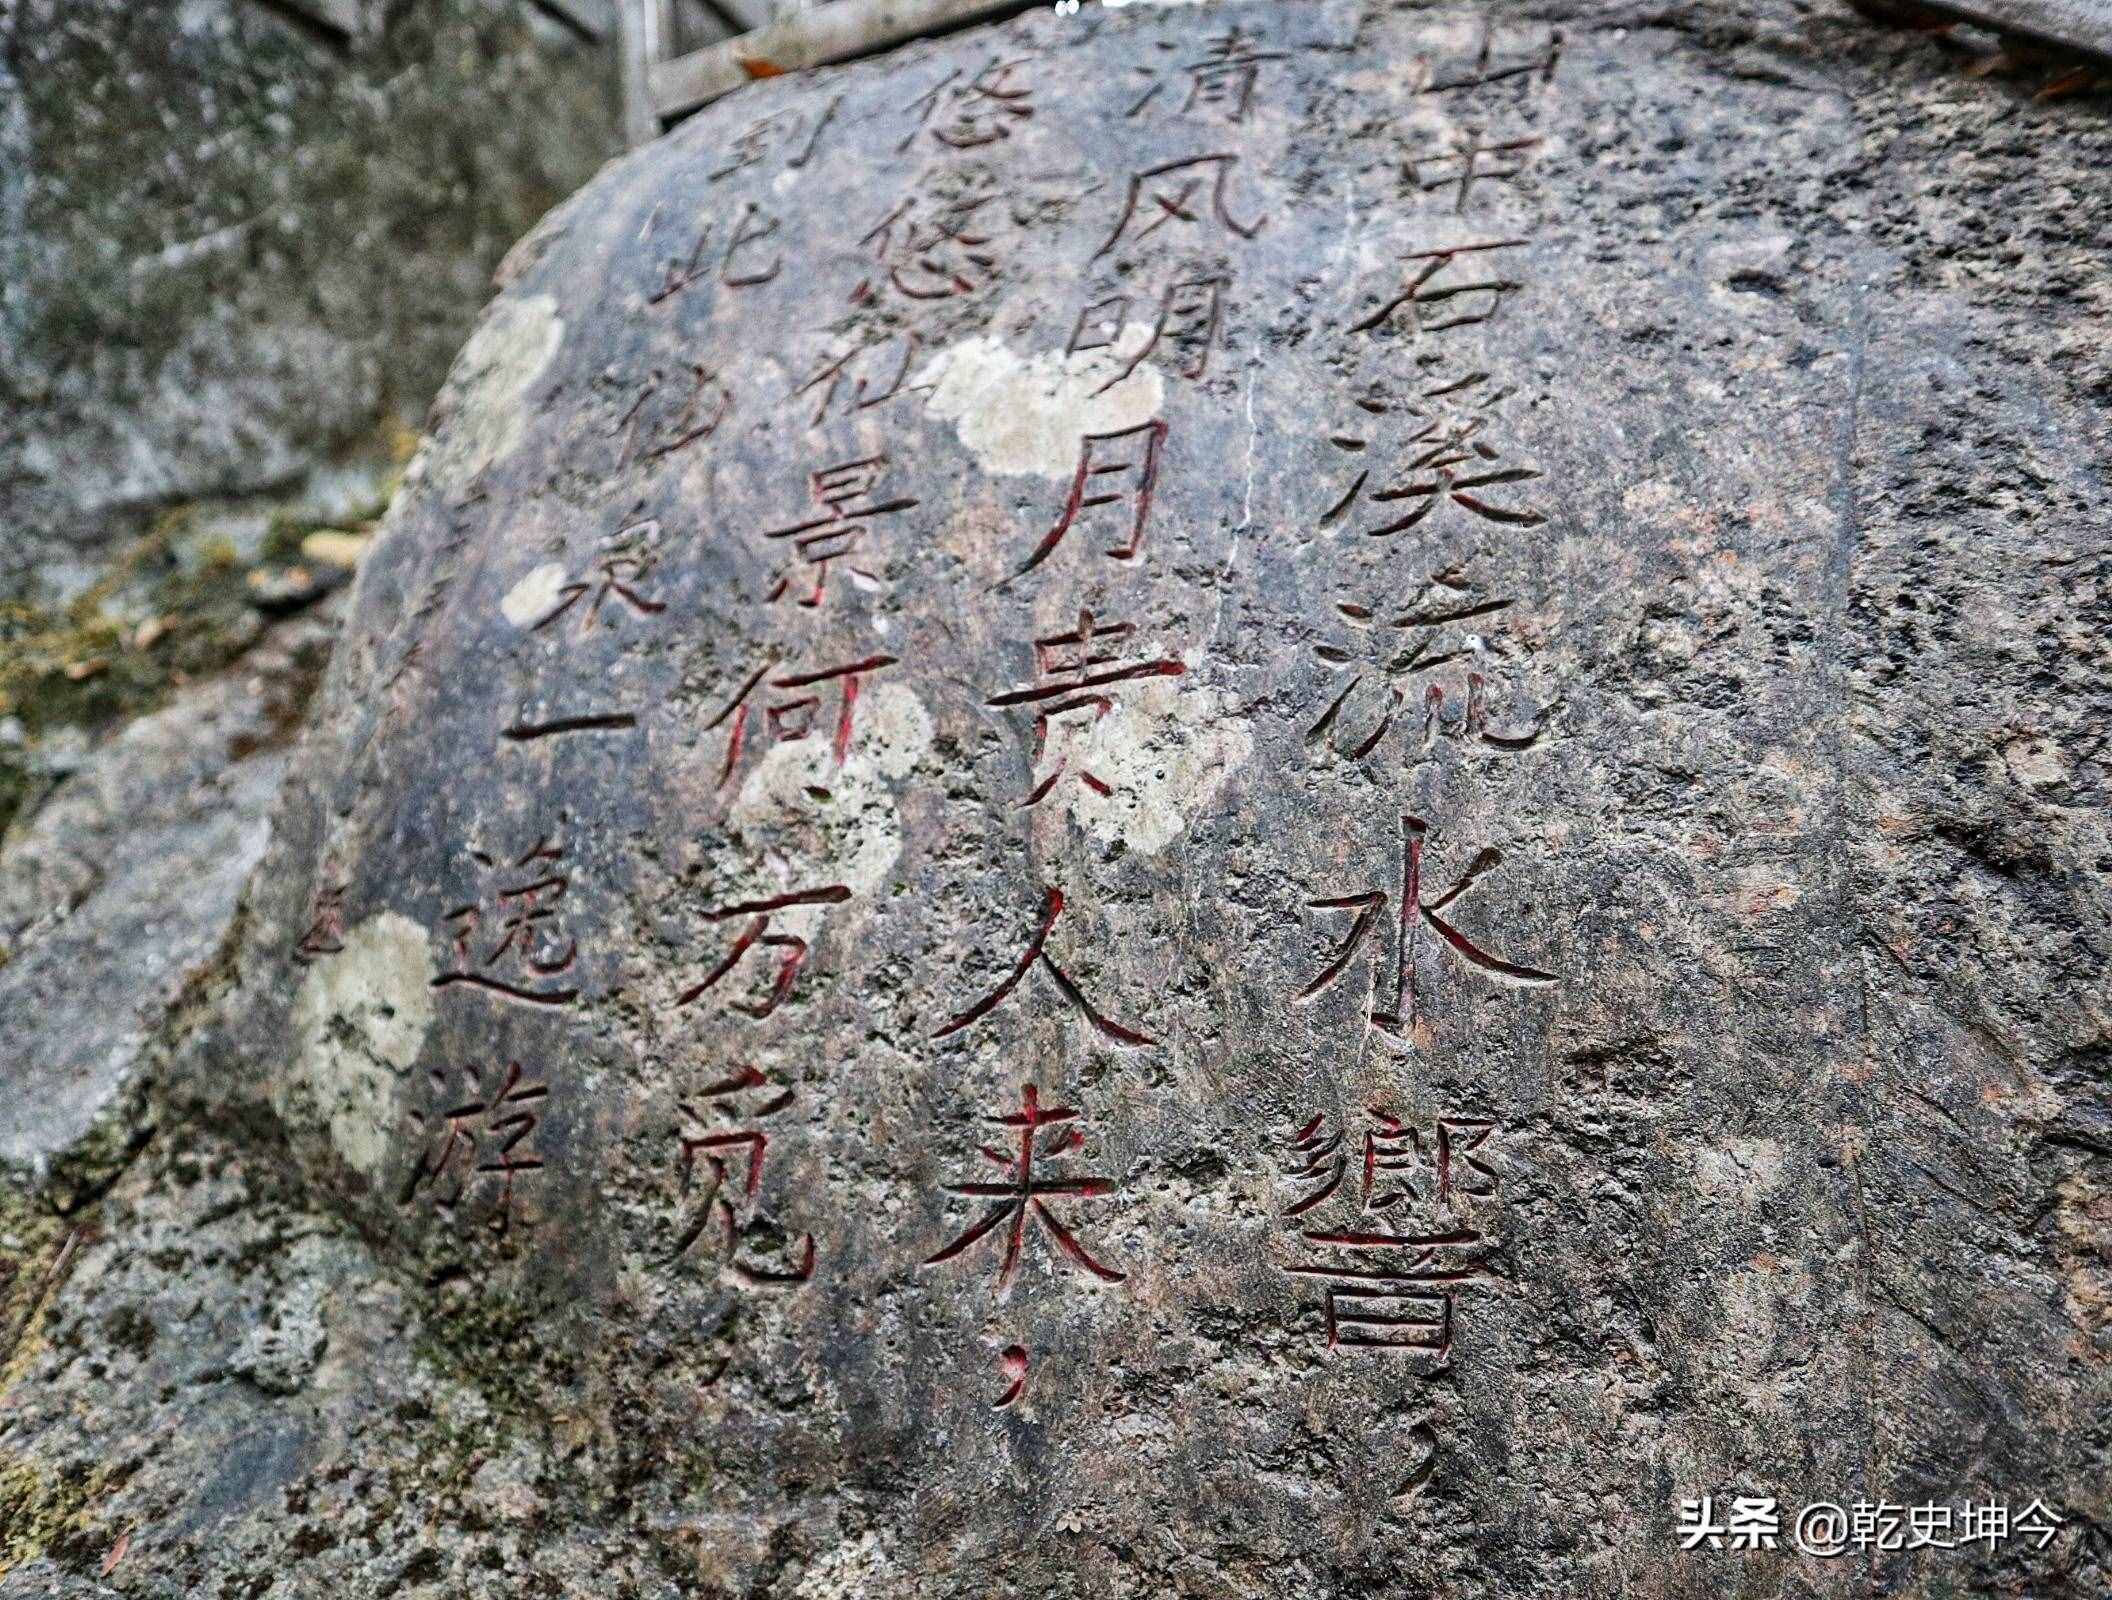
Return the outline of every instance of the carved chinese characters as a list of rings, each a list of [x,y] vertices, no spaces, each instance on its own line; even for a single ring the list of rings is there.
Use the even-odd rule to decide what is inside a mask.
[[[1036,967],[1041,969],[1059,995],[1080,1013],[1096,1032],[1114,1044],[1133,1047],[1149,1046],[1155,1042],[1136,1030],[1111,1019],[1094,1006],[1073,978],[1046,952],[1046,942],[1063,914],[1066,899],[1060,889],[1046,888],[1042,922],[1009,974],[994,988],[939,1028],[933,1037],[942,1038],[972,1026],[998,1008]]]
[[[859,547],[880,520],[917,507],[915,497],[888,497],[876,492],[887,466],[887,457],[879,455],[817,470],[810,474],[809,491],[816,512],[795,523],[767,531],[765,538],[788,543],[794,558],[768,595],[773,602],[792,596],[800,607],[811,609],[821,606],[828,591],[830,567],[840,560],[853,578],[872,585],[880,580],[858,557]],[[812,568],[811,577],[798,574],[798,567]]]
[[[1501,852],[1489,847],[1478,852],[1464,872],[1443,892],[1431,895],[1425,882],[1424,853],[1428,826],[1421,818],[1401,817],[1402,848],[1397,882],[1344,895],[1315,897],[1307,903],[1313,911],[1351,919],[1348,931],[1319,973],[1294,996],[1295,1004],[1309,1004],[1336,984],[1370,944],[1381,967],[1368,987],[1373,999],[1366,1018],[1374,1028],[1400,1039],[1416,1024],[1417,940],[1435,933],[1438,947],[1455,953],[1476,971],[1517,985],[1534,986],[1554,983],[1556,975],[1498,956],[1467,937],[1442,913],[1502,862]]]
[[[1124,113],[1133,119],[1157,106],[1163,111],[1171,105],[1159,98],[1171,91],[1181,96],[1176,115],[1234,125],[1244,122],[1252,108],[1265,64],[1283,59],[1283,52],[1257,48],[1254,40],[1236,25],[1210,38],[1194,60],[1183,64],[1175,74],[1148,67],[1137,69],[1148,82],[1142,94]]]
[[[807,889],[707,911],[704,916],[713,923],[734,922],[741,930],[723,959],[675,1001],[681,1007],[700,1000],[732,976],[752,952],[761,958],[768,974],[767,987],[761,999],[728,999],[728,1005],[756,1020],[766,1019],[784,1002],[809,951],[808,942],[797,935],[770,932],[773,915],[795,908],[838,904],[850,898],[850,888],[841,884]]]
[[[544,1164],[533,1143],[548,1085],[528,1078],[517,1060],[489,1070],[473,1066],[432,1070],[430,1104],[424,1119],[428,1138],[400,1198],[406,1207],[422,1199],[450,1218],[469,1201],[488,1208],[487,1227],[502,1236],[518,1223],[516,1183],[542,1171]]]
[[[448,967],[432,981],[435,988],[465,985],[507,998],[539,1005],[567,1005],[579,997],[569,978],[578,954],[578,942],[563,931],[561,903],[570,885],[562,848],[545,837],[508,863],[479,851],[470,854],[483,873],[485,890],[478,900],[451,909],[443,919],[453,951]]]
[[[627,613],[636,619],[650,618],[666,610],[665,602],[652,597],[644,588],[660,554],[661,526],[657,521],[646,521],[620,529],[603,542],[595,566],[589,574],[563,583],[550,609],[530,626],[536,629],[553,627],[569,614],[576,614],[578,627],[583,633],[601,624],[605,607],[611,621]]]
[[[911,102],[910,107],[916,114],[916,125],[897,148],[904,151],[922,135],[947,148],[958,150],[996,143],[1010,136],[1013,123],[1033,116],[1033,88],[1023,77],[1026,61],[993,59],[972,76],[957,68],[946,73],[931,89]]]
[[[1541,747],[1549,718],[1510,681],[1520,600],[1482,579],[1553,518],[1545,471],[1505,438],[1505,404],[1513,395],[1486,337],[1526,294],[1530,242],[1507,199],[1546,149],[1539,131],[1502,125],[1552,73],[1558,47],[1514,62],[1504,58],[1492,28],[1471,63],[1431,63],[1422,94],[1443,99],[1446,131],[1407,130],[1396,153],[1407,204],[1396,281],[1371,288],[1336,336],[1344,373],[1359,381],[1325,445],[1324,495],[1309,514],[1341,576],[1311,651],[1328,675],[1301,731],[1325,796],[1358,779],[1401,790],[1390,872],[1308,877],[1301,901],[1312,954],[1284,998],[1327,1041],[1345,1027],[1384,1046],[1381,1094],[1353,1117],[1305,1116],[1279,1147],[1292,1193],[1280,1213],[1297,1246],[1283,1266],[1291,1282],[1315,1290],[1326,1350],[1341,1356],[1397,1356],[1436,1372],[1453,1360],[1464,1294],[1494,1278],[1498,1243],[1473,1218],[1474,1203],[1497,1195],[1493,1118],[1444,1112],[1425,1125],[1394,1109],[1456,1073],[1457,1007],[1430,1004],[1442,984],[1549,990],[1561,981],[1548,962],[1501,931],[1511,904],[1501,893],[1504,853],[1449,820],[1474,804],[1490,758],[1519,759]]]
[[[1067,773],[1099,795],[1110,794],[1109,785],[1057,747],[1066,735],[1088,730],[1113,708],[1113,696],[1124,685],[1142,680],[1183,676],[1184,663],[1173,659],[1143,660],[1129,653],[1133,623],[1096,623],[1090,613],[1081,613],[1076,630],[1034,641],[1037,681],[989,698],[991,707],[1032,707],[1034,714],[1034,779],[1024,804],[1037,806]]]
[[[1232,211],[1230,190],[1239,159],[1235,153],[1213,153],[1162,163],[1131,175],[1121,211],[1112,231],[1093,254],[1100,257],[1125,244],[1136,246],[1168,227],[1251,239],[1267,221],[1265,214],[1240,218]]]
[[[741,772],[744,752],[755,742],[793,741],[818,736],[826,739],[839,766],[850,748],[860,687],[867,676],[894,664],[894,657],[878,655],[808,671],[784,671],[766,662],[741,683],[731,700],[705,725],[709,729],[725,729],[725,753],[717,784],[723,789]],[[827,702],[833,700],[833,716]]]
[[[1114,541],[1101,552],[1113,561],[1134,561],[1141,552],[1167,428],[1164,422],[1155,420],[1121,432],[1085,435],[1080,442],[1078,465],[1061,516],[1021,566],[1016,577],[1032,571],[1055,552],[1082,515],[1092,520],[1112,520]],[[1119,508],[1101,519],[1101,507]]]
[[[1020,1109],[987,1119],[1008,1131],[1006,1152],[983,1146],[977,1152],[1006,1176],[1001,1180],[948,1185],[948,1192],[975,1202],[994,1202],[965,1231],[926,1260],[927,1268],[956,1259],[1002,1227],[1002,1244],[997,1276],[1000,1289],[1010,1282],[1030,1230],[1042,1231],[1057,1251],[1080,1269],[1105,1282],[1120,1282],[1126,1275],[1098,1261],[1059,1216],[1057,1209],[1115,1192],[1112,1179],[1095,1176],[1051,1175],[1051,1166],[1085,1147],[1083,1132],[1068,1125],[1080,1117],[1073,1107],[1042,1107],[1036,1086],[1023,1085]]]
[[[1323,1290],[1325,1346],[1346,1353],[1393,1351],[1427,1356],[1442,1364],[1451,1351],[1457,1296],[1462,1287],[1486,1277],[1485,1262],[1492,1243],[1460,1219],[1460,1207],[1497,1191],[1501,1181],[1484,1148],[1498,1129],[1486,1118],[1440,1117],[1429,1134],[1374,1106],[1350,1126],[1316,1114],[1283,1142],[1286,1183],[1301,1192],[1280,1213],[1287,1224],[1295,1222],[1304,1253],[1287,1271]],[[1412,1232],[1412,1220],[1420,1215],[1433,1225]]]
[[[1017,1418],[1072,1397],[1059,1329],[1161,1314],[1131,1302],[1176,1253],[1119,1246],[1165,1218],[1155,1138],[1252,1072],[1253,1037],[1220,1042],[1198,999],[1219,978],[1237,987],[1252,1032],[1301,1040],[1300,1070],[1363,1120],[1300,1122],[1286,1259],[1256,1260],[1257,1273],[1316,1292],[1326,1351],[1450,1361],[1494,1249],[1494,1118],[1454,1057],[1466,1011],[1560,982],[1524,912],[1525,876],[1461,797],[1488,761],[1530,759],[1551,721],[1521,670],[1534,620],[1495,543],[1455,558],[1444,538],[1531,539],[1559,515],[1548,473],[1508,431],[1515,386],[1475,342],[1527,295],[1528,240],[1492,208],[1549,176],[1549,143],[1478,106],[1439,142],[1396,141],[1403,230],[1440,216],[1455,232],[1349,256],[1301,245],[1316,198],[1294,140],[1317,83],[1296,30],[1240,19],[1068,105],[1044,96],[1033,51],[947,60],[891,87],[770,108],[691,148],[680,193],[638,197],[616,352],[565,377],[589,422],[561,472],[501,506],[463,495],[455,514],[501,522],[479,590],[506,625],[486,659],[458,656],[436,606],[426,648],[477,666],[448,688],[498,708],[459,760],[505,764],[520,805],[441,807],[395,827],[445,831],[452,854],[425,919],[438,1024],[393,1182],[405,1224],[472,1208],[505,1246],[561,1195],[646,1231],[640,1313],[735,1319],[722,1369],[744,1382],[774,1338],[801,1350],[875,1282],[946,1325],[948,1372],[975,1371],[975,1404]],[[1285,443],[1251,409],[1271,366],[1329,346],[1312,379],[1353,397],[1340,425]],[[1297,782],[1310,799],[1261,843],[1279,859],[1200,889],[1187,875]],[[1200,925],[1291,880],[1289,903],[1247,950],[1204,957]],[[347,948],[346,886],[323,874],[292,958],[314,966]],[[851,148],[893,157],[817,230],[800,197]],[[955,405],[958,371],[981,362],[1004,398]],[[1243,394],[1248,456],[1225,470],[1226,402]],[[971,1277],[995,1290],[980,1331],[958,1314]],[[931,1200],[913,1240],[884,1223],[916,1192]],[[1258,1186],[1268,1152],[1221,1140]],[[1327,675],[1310,708],[1285,660]],[[972,1132],[964,1172],[937,1153]]]
[[[1530,719],[1492,721],[1491,701],[1506,698],[1507,685],[1495,673],[1503,658],[1489,640],[1515,602],[1509,598],[1483,599],[1461,578],[1448,574],[1432,580],[1412,608],[1394,617],[1377,617],[1369,607],[1343,602],[1335,606],[1343,625],[1334,642],[1314,645],[1314,654],[1348,680],[1306,731],[1307,743],[1356,760],[1391,751],[1387,738],[1398,722],[1403,731],[1401,752],[1428,756],[1439,739],[1461,740],[1503,754],[1533,749],[1545,728],[1545,711]]]
[[[756,1210],[772,1139],[771,1121],[792,1106],[795,1097],[791,1090],[776,1088],[756,1067],[744,1065],[729,1077],[710,1084],[682,1103],[678,1142],[682,1193],[692,1215],[674,1247],[677,1257],[694,1251],[714,1258],[748,1287],[787,1288],[807,1282],[814,1274],[817,1245],[808,1232],[774,1266],[761,1254],[769,1232]]]
[[[1917,642],[1974,614],[1903,550],[1985,497],[1909,470],[1914,452],[1973,457],[1960,373],[1995,347],[1923,276],[1903,317],[1886,287],[1902,212],[1863,210],[1871,164],[1821,51],[1784,52],[1777,18],[1723,50],[1663,20],[1226,0],[1224,6],[1040,8],[887,56],[752,82],[621,164],[517,257],[507,296],[555,308],[515,414],[442,407],[509,447],[475,483],[416,472],[362,571],[344,644],[241,959],[300,997],[298,1072],[245,1125],[283,1127],[302,1186],[343,1209],[421,1304],[497,1332],[521,1371],[464,1370],[539,1436],[594,1482],[674,1584],[967,1595],[1317,1591],[1607,1596],[1680,1584],[1627,1551],[1675,1547],[1655,1462],[1725,1496],[1925,1467],[1938,1427],[1897,1452],[1855,1425],[1871,1379],[1942,1401],[1967,1476],[1996,1460],[1979,1390],[1942,1384],[1948,1285],[2029,1169],[2065,1182],[2089,1153],[2015,1130],[2061,1082],[2016,1066],[1931,997],[2052,880],[1996,875],[1936,823],[2081,802],[1995,674],[1983,687],[1996,741],[1879,727],[1881,699],[1929,665],[1878,618],[1910,594]],[[2041,1383],[2067,1358],[2054,1250],[1980,1271],[2044,1289],[2003,1360]],[[2010,812],[1931,809],[1912,766],[2003,768]],[[2022,612],[1988,612],[1988,648],[2053,638]],[[1857,553],[1885,517],[1905,540],[1873,568]],[[1840,831],[1859,808],[1886,820],[1863,850]],[[1892,1271],[1938,1233],[1944,1271]],[[1764,101],[1766,140],[1722,101]]]

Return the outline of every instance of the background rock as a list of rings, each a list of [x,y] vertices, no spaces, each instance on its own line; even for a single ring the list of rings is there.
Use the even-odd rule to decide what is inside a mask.
[[[298,597],[283,571],[305,534],[377,517],[400,472],[408,439],[475,314],[504,248],[616,148],[614,41],[589,43],[526,0],[461,0],[368,6],[371,25],[348,37],[262,0],[189,0],[168,6],[12,0],[0,7],[0,419],[0,713],[20,735],[0,743],[0,829],[63,778],[71,741],[99,737],[242,652],[253,593]],[[148,624],[162,632],[154,647],[133,642]]]
[[[336,618],[322,610],[279,624],[248,652],[241,672],[195,685],[81,760],[58,795],[0,845],[0,1057],[14,1063],[10,1096],[0,1106],[0,1173],[71,1211],[106,1182],[152,1130],[145,1088],[154,1047],[174,1005],[222,948],[247,878],[263,852],[286,751],[329,654]]]
[[[159,507],[227,493],[279,489],[319,469],[405,411],[414,419],[443,372],[505,246],[614,147],[613,63],[527,5],[480,0],[387,9],[386,25],[350,41],[251,0],[202,0],[162,7],[18,0],[0,26],[0,135],[15,158],[1,163],[0,256],[8,266],[0,327],[0,399],[19,424],[0,438],[0,515],[16,533],[0,571],[0,595],[66,588],[67,554],[90,565]]]

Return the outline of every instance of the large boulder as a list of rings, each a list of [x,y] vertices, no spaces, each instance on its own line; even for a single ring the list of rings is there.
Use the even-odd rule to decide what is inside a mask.
[[[1795,1592],[2102,1592],[2111,1342],[2104,948],[2104,345],[2090,318],[2106,222],[2070,202],[2111,142],[2095,112],[2041,110],[1785,5],[1703,20],[1583,3],[1502,14],[1321,4],[1044,13],[733,96],[599,178],[515,251],[359,586],[208,1028],[188,1049],[177,1109],[265,1154],[444,1318],[367,1293],[355,1338],[297,1330],[241,1370],[271,1395],[326,1358],[336,1399],[417,1349],[519,1427],[485,1465],[553,1512],[574,1592],[949,1596]],[[358,1500],[393,1428],[430,1415],[380,1391],[354,1462],[311,1413],[283,1444],[287,1545],[264,1467],[215,1503],[269,1578],[361,1573],[333,1525],[453,1527],[403,1573],[490,1585],[533,1564],[438,1490],[424,1513]],[[2064,1517],[2051,1541],[1816,1559],[1790,1547],[1804,1505],[1999,1499]],[[1781,1549],[1680,1553],[1680,1501],[1777,1500]]]

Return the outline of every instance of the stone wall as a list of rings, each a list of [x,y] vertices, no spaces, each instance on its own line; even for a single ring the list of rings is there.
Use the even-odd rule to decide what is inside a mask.
[[[417,422],[510,242],[616,148],[614,42],[589,43],[522,0],[456,0],[372,6],[370,24],[347,36],[257,0],[17,0],[0,13],[0,443],[0,600],[66,597],[94,578],[104,557],[168,508],[209,498],[288,492],[377,440],[391,421]]]

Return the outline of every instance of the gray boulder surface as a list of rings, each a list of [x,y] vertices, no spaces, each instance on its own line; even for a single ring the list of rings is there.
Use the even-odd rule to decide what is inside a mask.
[[[12,0],[0,9],[0,270],[0,450],[0,603],[64,600],[94,580],[112,553],[173,505],[326,484],[356,450],[406,416],[415,423],[489,289],[489,271],[508,244],[615,149],[614,52],[554,23],[528,0],[454,0],[331,8],[371,18],[352,35],[313,25],[300,5],[221,0],[141,5],[125,0]]]
[[[0,1390],[0,1594],[935,1596],[2105,1595],[2112,1233],[2102,733],[2107,708],[2103,105],[2031,100],[1847,14],[1764,0],[1737,7],[1225,5],[1041,13],[737,93],[600,176],[513,251],[358,583],[234,935],[165,1025],[153,1134],[89,1210],[7,1201]],[[2052,1507],[2053,1538],[1812,1557],[1787,1522],[1808,1502],[1960,1503]],[[1786,1509],[1779,1549],[1681,1551],[1680,1502],[1771,1496]]]
[[[315,574],[290,573],[308,533],[355,534],[384,508],[423,413],[485,299],[504,249],[617,148],[616,51],[529,0],[311,1],[307,0],[4,0],[0,31],[0,834],[65,778],[82,743],[103,740],[239,656],[254,636],[253,599],[286,611]]]
[[[170,1011],[218,954],[233,925],[243,886],[266,846],[271,806],[286,768],[286,753],[327,657],[334,625],[330,607],[278,623],[247,651],[240,671],[189,687],[88,754],[56,794],[0,846],[0,1058],[11,1063],[11,1094],[0,1108],[0,1176],[45,1194],[70,1214],[121,1166],[155,1123],[147,1092],[153,1056]]]
[[[446,0],[425,6],[372,6],[377,24],[349,37],[306,25],[298,8],[231,0],[141,5],[112,0],[14,0],[0,15],[0,399],[18,423],[0,434],[0,510],[18,534],[0,557],[0,598],[46,590],[71,561],[88,565],[159,506],[298,482],[433,393],[507,243],[592,172],[615,138],[612,52],[584,46],[521,0]]]

